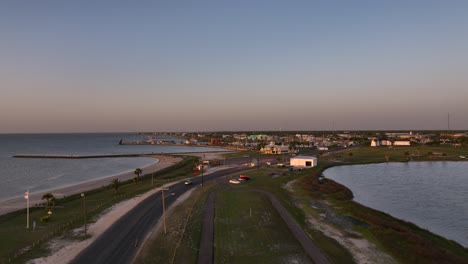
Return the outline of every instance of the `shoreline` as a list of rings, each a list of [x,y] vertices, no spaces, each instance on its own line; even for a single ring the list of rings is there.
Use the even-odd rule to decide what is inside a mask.
[[[319,170],[319,175],[324,178],[331,180],[337,184],[342,186],[347,189],[352,193],[353,197],[350,201],[358,205],[380,213],[385,214],[398,221],[409,223],[413,225],[422,230],[424,230],[434,235],[439,236],[448,241],[454,242],[464,248],[468,250],[468,245],[465,245],[462,241],[458,241],[443,234],[435,231],[432,228],[424,226],[421,224],[409,219],[402,217],[398,216],[384,208],[377,208],[366,204],[361,201],[356,201],[353,190],[344,183],[339,182],[335,179],[325,176],[325,171],[326,171],[335,167],[350,166],[363,166],[380,164],[393,163],[420,163],[447,162],[451,162],[455,163],[460,162],[467,162],[464,160],[412,160],[410,161],[393,161],[375,162],[365,163],[343,164],[337,163],[326,167]]]
[[[33,193],[29,195],[29,207],[34,209],[35,205],[43,202],[42,198],[43,193],[51,193],[58,199],[75,194],[88,191],[99,188],[103,186],[109,185],[112,180],[117,178],[121,181],[132,179],[135,175],[132,171],[128,171],[92,180],[51,189],[47,191],[37,192],[39,193]],[[148,154],[146,155],[141,155],[141,157],[153,158],[158,160],[158,161],[142,168],[144,174],[152,173],[170,166],[180,161],[182,158],[167,155],[155,154],[156,155]],[[26,201],[23,196],[0,201],[0,215],[5,214],[23,209],[26,209]]]

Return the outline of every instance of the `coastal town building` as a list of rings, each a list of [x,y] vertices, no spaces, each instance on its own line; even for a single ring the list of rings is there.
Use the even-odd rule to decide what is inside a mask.
[[[274,142],[270,142],[270,144],[260,149],[260,152],[264,154],[283,154],[290,153],[289,146],[285,145],[275,145],[275,143]]]
[[[386,146],[410,146],[411,144],[412,143],[408,140],[405,141],[401,140],[392,141],[388,140],[379,140],[374,138],[374,139],[371,140],[371,144],[370,145],[371,147]]]
[[[304,167],[308,168],[309,167],[313,167],[317,166],[317,158],[312,156],[298,156],[294,157],[291,157],[290,160],[290,165],[294,167]]]

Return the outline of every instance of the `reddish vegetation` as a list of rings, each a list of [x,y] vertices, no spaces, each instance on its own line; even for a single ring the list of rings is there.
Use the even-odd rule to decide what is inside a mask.
[[[366,207],[352,201],[353,195],[351,191],[346,187],[331,180],[319,177],[322,172],[316,171],[301,179],[301,187],[312,197],[318,199],[332,199],[342,201],[349,201],[350,210],[350,214],[366,222],[370,225],[369,230],[380,242],[385,247],[404,263],[468,263],[467,258],[461,256],[468,256],[468,250],[467,250],[455,243],[438,237],[410,223],[396,219],[386,214]]]
[[[308,192],[312,196],[316,198],[331,198],[339,200],[352,200],[353,196],[352,192],[346,187],[331,180],[324,178],[319,177],[320,172],[313,172],[311,176],[303,177],[301,180],[301,184],[302,188]]]
[[[436,242],[437,240],[436,235],[431,239],[424,233],[425,231],[414,225],[391,217],[384,214],[376,213],[371,214],[365,211],[354,212],[353,215],[365,221],[371,225],[370,230],[379,240],[382,244],[391,249],[392,252],[396,253],[399,258],[405,262],[416,263],[468,263],[467,259],[461,257],[446,249]],[[467,253],[462,247],[454,244],[445,246],[456,248]],[[441,240],[441,243],[453,243],[451,242]],[[363,206],[355,204],[358,208]]]

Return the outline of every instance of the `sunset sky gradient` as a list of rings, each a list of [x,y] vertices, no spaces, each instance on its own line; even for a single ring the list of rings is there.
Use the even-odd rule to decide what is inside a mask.
[[[0,1],[0,133],[75,132],[273,130],[399,130],[446,129],[448,112],[452,129],[468,129],[468,1],[192,1],[20,1]]]

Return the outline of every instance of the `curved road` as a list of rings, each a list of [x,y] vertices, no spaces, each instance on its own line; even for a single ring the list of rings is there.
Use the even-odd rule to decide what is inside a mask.
[[[71,263],[77,264],[102,263],[116,264],[119,263],[131,263],[138,249],[137,245],[141,243],[148,233],[156,224],[162,215],[162,210],[161,193],[157,192],[140,203],[122,217],[110,227],[90,245],[77,256]],[[166,194],[175,193],[175,195],[165,197],[165,204],[167,208],[182,194],[196,185],[201,183],[203,177],[199,176],[191,179],[194,185],[186,186],[182,183],[172,185]],[[246,167],[240,166],[236,168],[232,168],[214,172],[204,177],[204,181],[206,182],[225,175],[237,172],[244,171]]]

